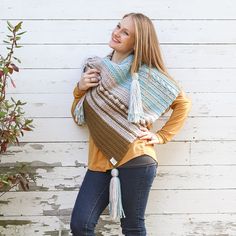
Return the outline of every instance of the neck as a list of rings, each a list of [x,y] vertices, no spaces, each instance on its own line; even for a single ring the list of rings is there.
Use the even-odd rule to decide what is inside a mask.
[[[121,52],[114,51],[113,55],[112,56],[111,60],[116,63],[120,63],[122,61],[128,56],[132,53],[131,52],[123,53],[119,53]]]

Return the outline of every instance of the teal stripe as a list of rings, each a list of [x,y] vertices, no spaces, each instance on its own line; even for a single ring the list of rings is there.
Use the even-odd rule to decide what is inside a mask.
[[[144,105],[153,112],[160,116],[171,104],[178,95],[180,91],[174,82],[170,80],[167,76],[162,73],[156,68],[151,68],[151,77],[152,81],[149,81],[148,75],[149,71],[149,67],[144,64],[140,67],[139,72],[138,71],[142,98]],[[129,91],[132,80],[130,72],[130,68],[133,60],[133,54],[131,54],[120,63],[115,63],[108,57],[103,58],[102,61],[107,69],[111,74],[117,85]]]

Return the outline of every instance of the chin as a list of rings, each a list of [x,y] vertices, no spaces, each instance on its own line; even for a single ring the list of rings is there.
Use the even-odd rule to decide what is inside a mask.
[[[113,44],[112,40],[111,40],[108,45],[109,47],[115,50],[118,48]]]

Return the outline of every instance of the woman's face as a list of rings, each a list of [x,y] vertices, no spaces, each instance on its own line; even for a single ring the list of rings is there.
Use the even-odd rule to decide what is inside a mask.
[[[112,33],[110,43],[109,41],[109,46],[115,50],[120,53],[124,53],[125,54],[129,52],[132,52],[134,48],[135,37],[134,30],[134,23],[131,17],[129,16],[127,17],[126,17],[119,22],[115,28]]]

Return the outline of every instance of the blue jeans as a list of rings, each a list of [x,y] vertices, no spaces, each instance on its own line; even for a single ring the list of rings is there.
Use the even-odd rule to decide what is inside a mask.
[[[157,164],[154,165],[151,165],[142,167],[126,168],[117,168],[119,171],[119,176],[121,184],[122,200],[123,207],[126,217],[120,219],[123,234],[127,236],[146,236],[145,219],[145,211],[151,186],[157,173]],[[70,226],[73,236],[95,236],[94,230],[98,221],[99,217],[109,203],[109,185],[111,177],[111,171],[104,172],[92,171],[88,169],[86,173],[79,192],[72,212]]]

